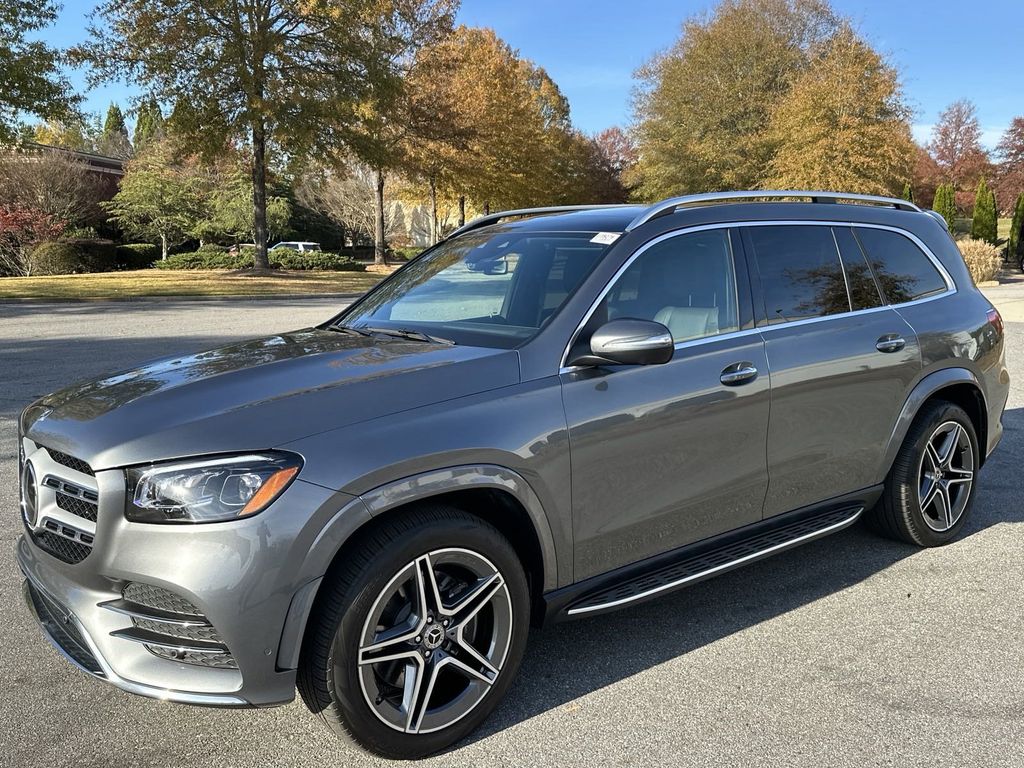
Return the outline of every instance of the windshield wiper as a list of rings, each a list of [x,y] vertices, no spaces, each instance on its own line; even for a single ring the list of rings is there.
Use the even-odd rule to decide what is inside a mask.
[[[408,329],[396,329],[364,326],[351,329],[369,334],[379,334],[397,337],[405,339],[453,346],[457,343],[452,340],[431,335],[420,331]]]
[[[328,326],[327,330],[350,333],[362,336],[370,336],[374,334],[363,328],[358,328],[341,324],[335,324]]]

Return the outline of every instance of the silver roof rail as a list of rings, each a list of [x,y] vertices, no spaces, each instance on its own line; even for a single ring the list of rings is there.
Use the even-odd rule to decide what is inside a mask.
[[[449,239],[483,227],[496,223],[505,218],[522,217],[590,210],[609,209],[625,207],[632,207],[627,204],[595,204],[593,205],[571,205],[529,208],[501,211],[477,217],[451,233],[444,239]]]
[[[889,206],[901,210],[920,212],[920,208],[913,203],[903,199],[870,195],[821,191],[775,190],[752,190],[750,191],[719,192],[696,194],[670,198],[653,205],[635,218],[626,228],[628,232],[657,217],[669,214],[682,207],[706,205],[721,202],[778,198],[808,198],[813,202],[821,202],[836,203],[844,201],[851,201]]]

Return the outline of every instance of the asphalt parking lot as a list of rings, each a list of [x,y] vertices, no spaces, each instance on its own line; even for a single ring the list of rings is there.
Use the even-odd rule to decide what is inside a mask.
[[[518,680],[504,704],[474,738],[428,763],[437,766],[813,766],[1024,766],[1024,476],[1024,312],[1007,313],[1009,368],[1016,384],[1006,413],[1003,444],[982,472],[976,506],[960,540],[942,549],[922,551],[874,537],[859,527],[636,608],[534,633]],[[24,607],[13,548],[18,532],[15,415],[33,398],[70,382],[152,358],[212,346],[228,340],[305,326],[328,317],[336,301],[152,302],[0,306],[0,766],[362,766],[382,763],[339,743],[297,703],[273,710],[208,710],[166,704],[124,694],[75,670],[46,643]],[[995,289],[996,303],[1023,304],[1024,285]]]

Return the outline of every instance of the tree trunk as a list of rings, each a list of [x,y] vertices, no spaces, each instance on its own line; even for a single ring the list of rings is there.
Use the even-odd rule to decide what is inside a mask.
[[[438,224],[437,192],[436,179],[431,177],[429,181],[431,211],[430,228],[430,244],[433,245],[437,243],[439,239]]]
[[[166,260],[168,256],[168,243],[166,234],[161,234],[162,260]]]
[[[465,225],[466,221],[466,199],[464,195],[459,197],[459,207],[458,226],[461,227]]]
[[[256,269],[269,269],[267,250],[267,230],[266,207],[267,202],[266,185],[266,143],[265,126],[262,121],[257,121],[252,128],[253,158],[252,172],[254,217],[254,240],[255,244],[254,265]]]
[[[489,202],[485,202],[484,204],[483,211],[484,215],[489,215],[490,213],[490,207]]]
[[[385,178],[384,171],[378,168],[375,172],[376,178],[375,211],[375,230],[374,259],[376,265],[387,265],[385,234],[384,192]]]

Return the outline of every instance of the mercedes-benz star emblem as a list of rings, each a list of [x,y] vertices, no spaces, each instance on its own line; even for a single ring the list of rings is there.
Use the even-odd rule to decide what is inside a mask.
[[[424,631],[423,642],[425,647],[432,650],[440,646],[444,640],[445,636],[445,631],[441,625],[434,623]]]
[[[25,521],[30,527],[34,527],[37,519],[38,507],[36,480],[34,469],[31,462],[26,462],[22,473],[21,484],[21,503],[22,513]]]

